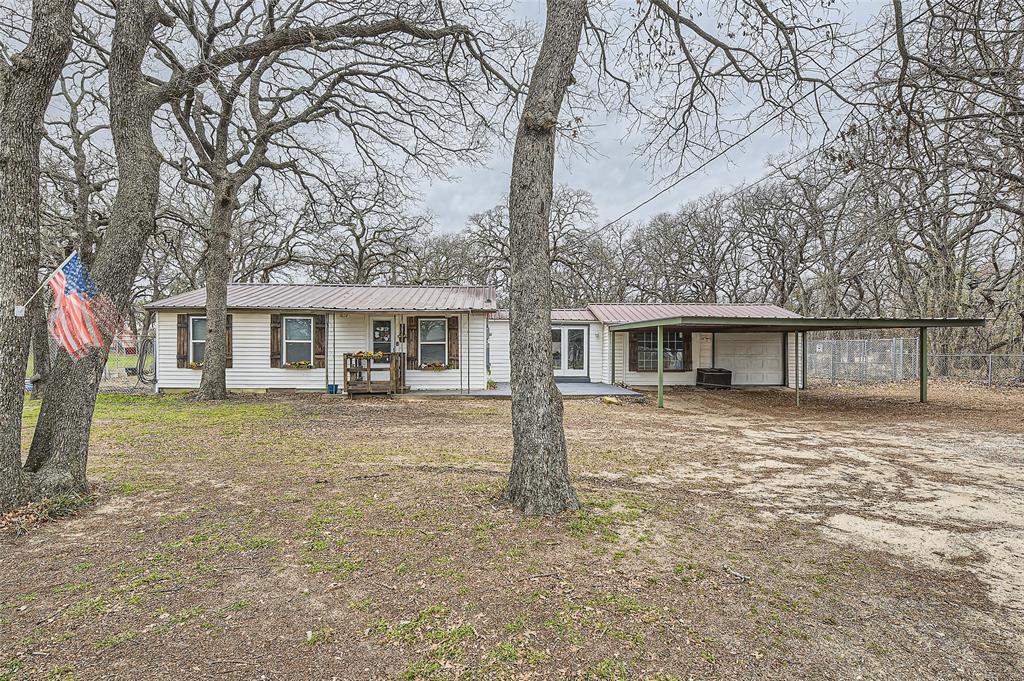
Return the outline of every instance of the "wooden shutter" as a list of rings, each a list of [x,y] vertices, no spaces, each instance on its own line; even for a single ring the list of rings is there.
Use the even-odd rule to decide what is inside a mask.
[[[270,314],[270,366],[274,368],[281,368],[282,364],[282,315],[278,314]]]
[[[233,320],[231,314],[227,314],[226,317],[225,333],[226,353],[226,357],[225,368],[232,368],[233,364]]]
[[[186,368],[188,365],[190,332],[189,327],[189,316],[186,314],[177,314],[177,364],[177,368]]]
[[[418,359],[418,317],[409,317],[407,320],[407,334],[406,343],[407,365],[407,369],[417,369],[419,364]]]
[[[684,340],[684,364],[683,371],[693,371],[693,356],[692,333],[688,332],[682,332]]]
[[[448,366],[451,368],[459,368],[459,351],[460,347],[459,330],[459,316],[452,316],[447,318],[447,344]]]
[[[314,368],[326,368],[326,315],[321,314],[319,315],[314,315],[313,356],[313,364]]]
[[[628,337],[628,370],[632,372],[638,371],[638,364],[639,334],[636,332],[629,332]]]

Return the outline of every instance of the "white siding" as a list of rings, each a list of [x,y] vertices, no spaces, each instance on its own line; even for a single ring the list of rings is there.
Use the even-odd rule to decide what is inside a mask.
[[[607,343],[603,325],[583,322],[578,323],[562,322],[552,326],[567,327],[583,327],[587,329],[588,346],[587,351],[587,375],[592,382],[607,382],[611,379],[607,378],[608,366],[606,361]],[[489,320],[490,335],[490,346],[491,378],[497,382],[506,382],[510,380],[510,326],[508,320],[493,320]]]
[[[656,386],[658,382],[657,372],[634,372],[628,370],[628,348],[629,336],[628,332],[615,332],[615,378],[616,382],[634,386]],[[664,372],[664,385],[696,385],[696,372],[691,370],[686,372]],[[702,355],[703,339],[704,334],[692,334],[693,367],[696,368]]]
[[[612,384],[612,367],[613,363],[611,355],[612,353],[611,346],[612,334],[609,328],[605,324],[599,325],[601,336],[602,372],[599,379],[602,383]]]
[[[603,339],[603,325],[597,324],[588,324],[587,328],[589,344],[588,351],[588,376],[592,382],[605,382],[603,377],[605,364],[605,357],[603,351],[604,344]]]
[[[330,383],[338,385],[340,391],[344,382],[343,371],[343,355],[370,349],[369,316],[365,314],[349,313],[334,313],[329,316],[327,358],[327,368]],[[393,329],[397,330],[397,323],[393,322]],[[375,379],[380,377],[375,374]]]
[[[376,315],[337,313],[328,315],[326,369],[294,370],[270,367],[270,312],[233,312],[233,367],[227,370],[228,389],[301,389],[325,391],[328,382],[342,385],[342,354],[370,349],[370,317],[393,317],[396,338],[400,324],[407,320],[404,315]],[[485,315],[470,315],[467,334],[467,314],[460,317],[460,368],[441,371],[407,371],[407,381],[411,389],[438,389],[483,388],[486,384],[484,340]],[[199,385],[202,371],[176,367],[177,313],[160,311],[156,316],[158,389],[196,389]],[[395,350],[403,350],[402,344],[398,343]]]
[[[714,363],[713,352],[713,345],[712,334],[708,333],[695,334],[695,342],[698,335],[700,339],[699,351],[697,354],[698,360],[694,368],[712,368]]]
[[[260,312],[232,312],[233,356],[232,368],[226,370],[227,385],[229,389],[251,389],[272,388],[326,390],[326,369],[294,370],[270,367],[270,314]],[[162,389],[198,388],[201,377],[201,370],[176,367],[177,313],[160,311],[157,315],[158,340],[157,355],[158,387]]]
[[[460,317],[460,359],[459,368],[441,371],[421,370],[408,370],[407,375],[407,383],[412,390],[428,389],[439,390],[482,389],[486,387],[486,353],[485,349],[486,315],[482,314],[467,315],[463,313]],[[422,312],[419,316],[430,316]],[[467,316],[469,320],[467,333]]]
[[[508,320],[500,320],[492,319],[488,321],[489,333],[490,361],[490,378],[497,382],[508,382],[510,378],[510,328]]]
[[[801,384],[801,388],[806,387],[803,380],[801,368],[802,352],[803,351],[801,334],[795,332],[787,333],[787,368],[786,385],[790,387],[795,387],[798,375],[800,376]]]

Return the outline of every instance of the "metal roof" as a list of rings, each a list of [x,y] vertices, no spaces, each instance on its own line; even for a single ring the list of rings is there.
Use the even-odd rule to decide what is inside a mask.
[[[568,321],[591,322],[597,321],[596,317],[586,308],[557,308],[551,310],[551,317],[552,321]],[[509,320],[510,314],[508,309],[499,309],[493,316],[494,319],[501,320]]]
[[[489,312],[497,309],[495,288],[483,286],[390,286],[368,285],[237,283],[236,283],[228,286],[227,307],[231,309],[318,310],[343,311],[478,311]],[[168,297],[145,305],[150,309],[193,309],[206,307],[206,292],[204,288]]]
[[[799,315],[778,306],[765,304],[709,304],[697,303],[693,304],[639,303],[616,303],[612,304],[591,304],[589,309],[599,321],[609,324],[619,324],[649,321],[678,317],[717,317],[740,318],[799,318]]]
[[[795,316],[765,317],[717,316],[668,317],[659,319],[620,323],[611,325],[612,330],[624,330],[662,326],[685,326],[695,330],[723,332],[807,331],[949,327],[976,327],[985,325],[986,319],[958,318],[815,318]]]

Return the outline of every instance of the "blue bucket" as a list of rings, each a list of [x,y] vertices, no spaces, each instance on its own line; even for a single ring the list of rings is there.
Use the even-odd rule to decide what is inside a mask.
[[[327,389],[328,394],[338,394],[338,384],[328,384]]]

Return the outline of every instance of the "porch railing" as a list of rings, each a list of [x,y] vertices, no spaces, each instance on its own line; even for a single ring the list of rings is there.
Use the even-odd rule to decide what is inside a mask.
[[[403,393],[408,391],[406,380],[406,360],[405,353],[399,352],[383,353],[383,357],[378,359],[359,353],[347,353],[343,355],[343,384],[344,392],[350,395]]]

